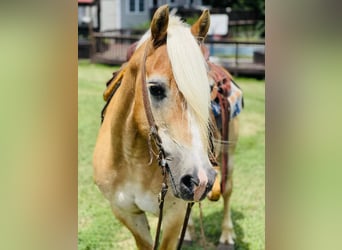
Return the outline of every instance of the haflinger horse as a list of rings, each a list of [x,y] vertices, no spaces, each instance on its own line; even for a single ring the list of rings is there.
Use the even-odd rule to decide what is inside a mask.
[[[105,97],[108,101],[103,112],[103,121],[100,128],[94,152],[94,181],[110,203],[113,213],[119,221],[127,227],[133,235],[138,249],[151,249],[159,244],[159,249],[176,249],[188,203],[201,201],[209,194],[213,193],[212,189],[218,172],[212,167],[212,135],[217,134],[212,123],[210,85],[212,79],[209,73],[209,67],[198,41],[206,36],[210,22],[209,12],[205,10],[195,24],[191,27],[182,22],[178,17],[170,15],[166,5],[159,8],[154,14],[149,31],[142,37],[130,59],[109,82],[110,96],[105,91]],[[224,202],[224,218],[220,243],[225,244],[233,244],[233,229],[229,209],[229,200],[232,184],[231,176],[234,145],[230,145],[229,172],[225,187],[222,191]],[[167,192],[163,200],[162,241],[153,243],[147,218],[145,212],[158,215],[161,189],[171,185],[172,192]],[[230,140],[237,139],[237,122],[232,118],[229,128]]]

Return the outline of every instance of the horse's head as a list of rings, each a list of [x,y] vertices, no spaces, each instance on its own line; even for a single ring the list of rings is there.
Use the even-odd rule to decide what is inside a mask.
[[[143,37],[131,59],[130,64],[136,63],[136,77],[137,85],[141,86],[142,81],[141,76],[142,67],[144,67],[149,100],[152,112],[167,158],[169,179],[175,196],[187,200],[200,201],[211,190],[216,174],[212,167],[208,157],[209,147],[209,122],[210,92],[207,71],[207,66],[196,37],[204,37],[208,31],[209,23],[209,11],[204,11],[198,21],[191,27],[181,22],[179,18],[169,15],[168,6],[162,6],[156,12],[152,20],[149,32]],[[148,135],[149,127],[144,110],[144,106],[141,101],[136,103],[134,115],[138,125],[143,134]],[[140,87],[136,87],[136,94],[141,94]],[[143,53],[147,53],[145,59],[142,63]]]

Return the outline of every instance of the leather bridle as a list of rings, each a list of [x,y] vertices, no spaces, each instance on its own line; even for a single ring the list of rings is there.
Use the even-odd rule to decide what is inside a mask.
[[[171,177],[171,184],[173,184],[173,180],[167,161],[167,157],[163,147],[161,138],[158,133],[158,127],[156,123],[152,112],[151,105],[148,93],[148,88],[146,80],[146,61],[151,44],[147,43],[145,49],[142,59],[141,78],[141,88],[145,113],[149,126],[148,142],[150,158],[149,164],[151,164],[153,160],[154,151],[152,150],[152,141],[158,150],[157,157],[158,163],[162,170],[163,180],[161,190],[158,197],[159,207],[159,215],[153,250],[157,250],[159,245],[159,239],[161,231],[161,227],[163,216],[164,199],[168,190],[167,179],[167,172]],[[101,113],[101,124],[104,118],[106,109],[110,101],[121,84],[121,80],[125,71],[125,67],[119,71],[119,74],[114,74],[110,82],[113,86],[109,86],[107,85],[108,91],[105,91],[104,98],[107,102]],[[183,223],[182,229],[177,247],[177,250],[180,250],[183,242],[188,222],[194,202],[188,202],[185,217]],[[209,160],[213,166],[217,166],[213,143],[212,139],[213,135],[211,130],[209,130],[210,145]],[[114,83],[112,83],[113,79]]]
[[[148,121],[149,127],[149,131],[148,140],[150,156],[150,163],[152,163],[153,157],[153,151],[151,141],[153,141],[156,146],[158,150],[158,163],[161,168],[163,177],[163,181],[160,193],[158,198],[159,202],[159,215],[155,238],[153,250],[157,250],[159,245],[159,239],[161,230],[161,226],[163,217],[163,211],[164,199],[168,190],[167,179],[167,173],[170,173],[169,167],[166,158],[165,151],[163,147],[161,138],[158,133],[158,127],[155,122],[151,107],[150,100],[148,94],[148,89],[146,79],[146,62],[147,56],[149,52],[150,45],[151,44],[147,43],[142,60],[141,78],[141,82],[143,101],[145,112]],[[180,250],[182,245],[191,211],[194,202],[188,202],[187,208],[180,237],[177,247],[177,250]]]

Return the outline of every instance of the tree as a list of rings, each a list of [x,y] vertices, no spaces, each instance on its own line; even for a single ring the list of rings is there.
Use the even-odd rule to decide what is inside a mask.
[[[231,7],[234,1],[235,0],[204,0],[202,1],[203,5],[208,5],[213,7],[214,8],[222,8]]]

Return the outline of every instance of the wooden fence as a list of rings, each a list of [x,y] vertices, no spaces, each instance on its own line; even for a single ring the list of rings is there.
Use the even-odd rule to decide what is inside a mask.
[[[265,77],[265,41],[245,41],[225,39],[208,39],[205,44],[210,48],[211,60],[224,67],[235,76],[240,75],[254,75],[260,77]],[[228,53],[230,54],[219,53],[214,49],[219,47],[224,51],[229,47],[233,52]],[[248,54],[241,52],[242,49],[250,51]]]
[[[208,38],[205,43],[210,49],[213,61],[228,69],[233,75],[254,75],[260,77],[264,77],[265,73],[265,41],[243,41],[223,39],[218,39]],[[120,65],[126,61],[127,55],[127,50],[130,45],[140,39],[144,31],[138,30],[114,30],[99,33],[95,32],[92,35],[91,61],[95,63],[102,63],[112,65]],[[250,51],[253,50],[252,56],[250,52],[248,57],[240,51],[244,48]],[[227,49],[231,52],[228,54],[225,52]],[[221,53],[217,53],[217,51],[221,51]],[[232,54],[232,48],[234,51]]]
[[[130,45],[135,42],[138,41],[143,33],[143,31],[139,30],[129,30],[121,29],[119,30],[114,30],[103,32],[96,32],[92,33],[91,39],[93,43],[91,54],[91,58],[92,62],[98,63],[102,63],[112,65],[120,65],[126,61],[127,50]]]

